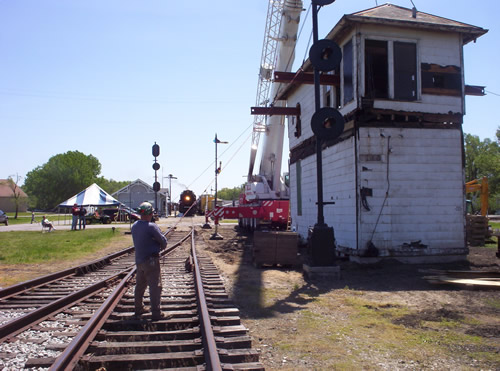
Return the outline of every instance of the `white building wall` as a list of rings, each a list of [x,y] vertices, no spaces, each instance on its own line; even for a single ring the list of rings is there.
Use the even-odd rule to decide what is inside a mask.
[[[323,151],[323,202],[335,202],[335,205],[325,205],[323,211],[325,222],[328,226],[334,227],[337,244],[350,248],[356,248],[356,196],[354,164],[354,136],[347,140]],[[293,224],[302,239],[307,239],[308,229],[316,224],[318,219],[317,198],[317,189],[316,154],[301,160],[302,175],[301,182],[302,215],[297,215],[297,188],[296,181],[297,177],[296,164],[292,164],[290,168],[291,181],[290,185],[292,197],[291,206],[291,212]]]
[[[336,205],[325,205],[324,212],[326,224],[333,227],[339,251],[348,251],[355,255],[362,255],[370,240],[377,247],[381,256],[441,255],[463,253],[465,248],[464,199],[464,179],[461,148],[461,134],[459,130],[431,129],[360,128],[357,158],[354,150],[355,142],[354,136],[323,151],[324,202],[334,201]],[[296,164],[291,164],[292,223],[303,240],[307,239],[308,231],[317,221],[316,155],[301,160],[302,216],[297,214]],[[361,197],[357,205],[357,191],[363,187],[372,189],[372,196],[367,197],[368,211],[361,204]],[[423,247],[413,248],[405,245],[419,240]],[[358,176],[356,181],[356,158]]]
[[[323,153],[323,198],[325,202],[335,202],[335,205],[324,205],[325,224],[334,227],[335,238],[337,245],[346,248],[356,248],[356,235],[357,231],[356,212],[356,193],[355,160],[355,138],[352,136],[346,140],[324,150]]]
[[[290,182],[290,188],[292,197],[290,202],[291,206],[291,210],[292,224],[298,233],[303,241],[307,241],[308,229],[316,223],[317,217],[317,210],[313,207],[317,201],[316,182],[316,160],[315,156],[311,156],[301,161],[302,175],[300,180],[301,182],[302,215],[297,215],[297,199],[298,199],[296,183],[297,176],[296,171],[297,163],[290,165],[290,177],[295,180]]]
[[[429,129],[359,128],[358,157],[359,186],[373,189],[373,197],[367,197],[370,210],[360,207],[360,224],[358,249],[364,249],[371,240],[383,255],[390,255],[394,252],[407,250],[402,244],[418,241],[427,246],[427,251],[443,252],[449,249],[463,249],[465,236],[464,215],[464,178],[461,147],[461,135],[460,130]]]
[[[288,120],[288,129],[289,147],[292,149],[301,143],[306,139],[311,137],[314,135],[311,128],[311,117],[315,111],[314,96],[314,85],[303,85],[298,88],[294,95],[288,99],[287,107],[295,107],[297,103],[300,103],[301,109],[301,136],[297,138],[294,134],[296,127],[290,124],[290,120]]]

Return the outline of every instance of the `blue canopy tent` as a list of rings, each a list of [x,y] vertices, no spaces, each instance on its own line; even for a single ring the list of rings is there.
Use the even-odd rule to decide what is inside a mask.
[[[86,206],[94,206],[98,207],[105,206],[118,206],[122,204],[106,192],[95,183],[90,186],[57,206],[62,207],[72,207],[74,204]]]

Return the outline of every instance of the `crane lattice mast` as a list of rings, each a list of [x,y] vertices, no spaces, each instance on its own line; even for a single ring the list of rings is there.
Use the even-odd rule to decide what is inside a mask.
[[[272,83],[272,75],[276,65],[277,57],[277,49],[284,5],[284,0],[270,0],[269,3],[264,36],[260,67],[257,91],[256,102],[256,107],[267,107],[271,101],[269,96]],[[254,119],[252,137],[252,141],[249,170],[248,175],[248,181],[251,181],[261,132],[266,132],[266,115],[256,115]]]

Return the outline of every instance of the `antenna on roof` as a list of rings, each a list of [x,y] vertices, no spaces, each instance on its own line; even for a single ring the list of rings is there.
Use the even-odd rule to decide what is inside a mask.
[[[412,11],[412,17],[415,18],[416,18],[417,12],[417,10],[413,1],[414,0],[410,0],[410,2],[411,2],[413,6]]]

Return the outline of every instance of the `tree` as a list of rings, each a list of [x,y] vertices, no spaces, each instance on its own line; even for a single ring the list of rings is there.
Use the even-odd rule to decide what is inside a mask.
[[[101,165],[98,159],[91,155],[86,155],[77,151],[68,151],[68,152],[51,157],[46,164],[39,166],[27,174],[24,187],[25,192],[30,195],[31,206],[40,209],[50,209],[55,207],[61,202],[77,193],[83,189],[94,183],[101,170]]]
[[[218,199],[229,200],[238,200],[239,196],[242,192],[244,188],[244,184],[239,187],[229,188],[223,188],[217,192],[217,195]]]
[[[97,184],[104,190],[108,193],[111,194],[123,188],[132,182],[128,181],[116,181],[112,179],[108,180],[101,176],[97,179],[96,179],[95,183]]]
[[[15,205],[15,214],[14,219],[17,219],[18,215],[18,209],[19,211],[21,192],[18,184],[21,179],[20,175],[19,177],[16,173],[15,180],[10,175],[8,178],[6,182],[5,182],[9,187],[12,191]]]
[[[489,206],[490,211],[494,211],[500,208],[499,202],[500,194],[500,142],[491,140],[487,138],[482,142],[478,136],[467,134],[464,136],[465,142],[465,170],[466,182],[476,179],[480,179],[484,176],[488,177],[489,189]],[[500,139],[500,128],[495,135]]]

